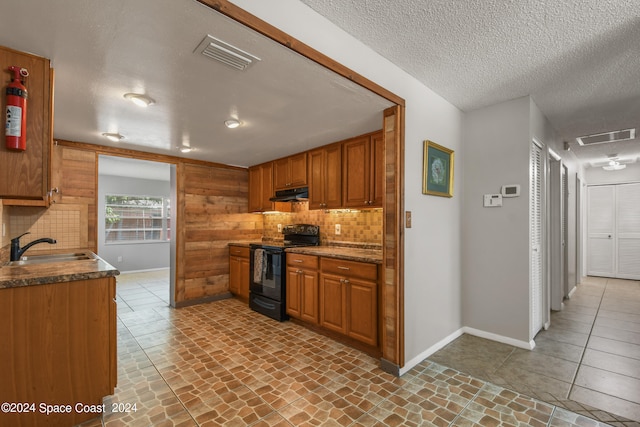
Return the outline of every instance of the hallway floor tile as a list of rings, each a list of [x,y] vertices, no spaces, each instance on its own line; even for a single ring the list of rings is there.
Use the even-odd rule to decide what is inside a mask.
[[[550,329],[539,332],[535,339],[536,347],[530,351],[467,335],[463,335],[431,356],[430,360],[558,406],[615,425],[629,425],[640,426],[640,314],[640,282],[624,280],[586,277],[569,299],[565,300],[564,310],[552,313]]]

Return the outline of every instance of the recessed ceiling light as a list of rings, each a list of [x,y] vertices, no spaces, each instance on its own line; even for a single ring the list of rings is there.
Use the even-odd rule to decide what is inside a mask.
[[[102,133],[102,137],[103,136],[114,142],[117,142],[125,138],[124,137],[124,136],[118,133]]]
[[[239,127],[241,123],[239,120],[235,119],[229,119],[224,122],[225,126],[231,129],[233,129]]]
[[[182,153],[188,153],[192,151],[194,149],[188,146],[181,146],[179,148]]]
[[[147,107],[155,103],[155,101],[151,98],[143,94],[130,93],[126,93],[125,95],[124,93],[124,98],[129,100],[135,104],[136,105],[142,107]]]

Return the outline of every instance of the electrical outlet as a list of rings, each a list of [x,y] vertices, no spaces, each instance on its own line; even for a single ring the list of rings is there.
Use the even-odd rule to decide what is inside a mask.
[[[282,224],[277,224],[277,230],[280,234],[282,231]]]
[[[405,224],[406,222],[406,228],[411,228],[412,226],[412,215],[411,211],[406,211],[406,219]]]
[[[335,224],[335,235],[340,235],[341,233],[341,225],[339,224]]]

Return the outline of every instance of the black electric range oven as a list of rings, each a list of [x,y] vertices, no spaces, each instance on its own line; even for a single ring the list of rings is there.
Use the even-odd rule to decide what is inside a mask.
[[[282,242],[267,242],[250,245],[250,290],[249,305],[252,309],[276,320],[283,321],[288,319],[286,312],[286,254],[285,249],[290,247],[311,246],[318,246],[320,239],[318,226],[306,224],[293,224],[283,227],[282,233],[284,238]]]

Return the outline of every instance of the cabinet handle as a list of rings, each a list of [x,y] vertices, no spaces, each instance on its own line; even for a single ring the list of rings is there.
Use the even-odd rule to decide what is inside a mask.
[[[343,270],[350,270],[350,268],[349,267],[339,266],[336,268]]]
[[[301,274],[304,272],[301,270],[297,270],[296,272],[297,274]]]
[[[298,259],[294,259],[293,262],[302,263],[303,261],[304,260]]]
[[[344,282],[342,283],[349,284],[350,283],[349,279],[344,279]]]

